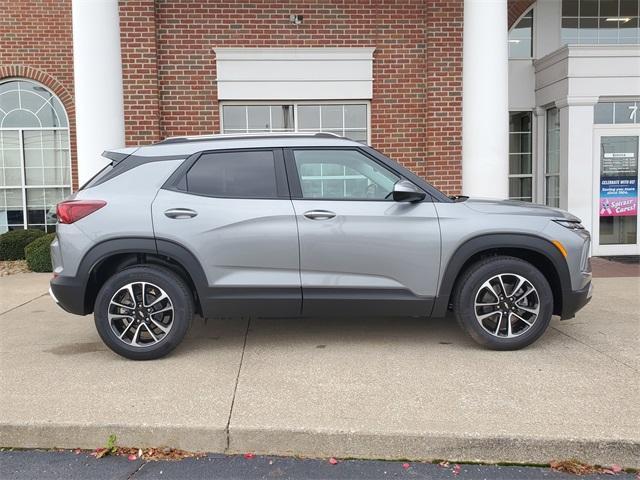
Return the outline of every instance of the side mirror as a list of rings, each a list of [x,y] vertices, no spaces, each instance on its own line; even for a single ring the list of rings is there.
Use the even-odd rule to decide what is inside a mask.
[[[426,193],[418,188],[414,184],[407,180],[399,180],[394,184],[393,195],[393,200],[397,202],[417,202],[422,201],[426,197]]]

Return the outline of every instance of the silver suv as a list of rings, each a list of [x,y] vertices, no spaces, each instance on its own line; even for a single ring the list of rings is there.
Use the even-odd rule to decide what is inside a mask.
[[[452,310],[462,328],[478,343],[495,350],[514,350],[530,344],[543,334],[553,314],[569,319],[591,298],[590,238],[579,219],[563,211],[527,203],[450,198],[371,147],[329,134],[304,135],[172,138],[154,145],[103,153],[112,162],[69,199],[57,205],[58,229],[52,248],[54,271],[50,292],[57,303],[68,312],[83,315],[93,312],[99,335],[114,352],[131,359],[153,359],[167,354],[181,342],[195,313],[204,317],[253,316],[409,316],[442,317]]]

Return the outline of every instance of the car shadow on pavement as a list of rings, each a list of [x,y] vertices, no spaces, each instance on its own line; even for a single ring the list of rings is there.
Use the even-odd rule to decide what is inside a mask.
[[[482,348],[476,344],[461,330],[452,315],[445,318],[407,317],[356,317],[342,318],[338,317],[318,318],[251,318],[248,322],[247,338],[250,345],[266,348],[287,345],[304,345],[319,349],[323,349],[332,344],[367,344],[373,347],[379,344],[418,345],[424,347],[450,345],[458,348],[478,350]],[[225,337],[218,334],[211,327],[211,322],[221,323],[232,329],[234,324],[247,326],[247,319],[231,318],[219,320],[205,320],[198,317],[194,321],[185,343],[185,349],[220,348],[225,344]],[[176,354],[184,350],[179,348]]]

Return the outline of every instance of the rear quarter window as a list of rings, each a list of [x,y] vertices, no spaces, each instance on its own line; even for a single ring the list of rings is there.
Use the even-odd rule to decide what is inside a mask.
[[[79,188],[79,190],[83,190],[91,187],[100,183],[102,179],[112,171],[114,167],[114,161],[108,164],[96,174],[88,181]]]
[[[251,198],[278,198],[274,155],[272,151],[244,151],[242,152],[224,152],[203,154],[193,165],[189,170],[181,183],[180,187],[191,193],[216,197]]]

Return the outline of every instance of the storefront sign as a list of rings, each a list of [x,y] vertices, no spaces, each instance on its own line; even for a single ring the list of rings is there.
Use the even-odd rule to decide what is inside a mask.
[[[636,174],[637,164],[634,153],[604,153],[602,160],[602,170],[609,175],[623,175],[625,174],[632,175]]]
[[[600,184],[600,217],[625,216],[636,216],[638,213],[637,202],[638,198],[637,180],[637,176],[617,176],[613,177],[609,176],[602,176]]]

